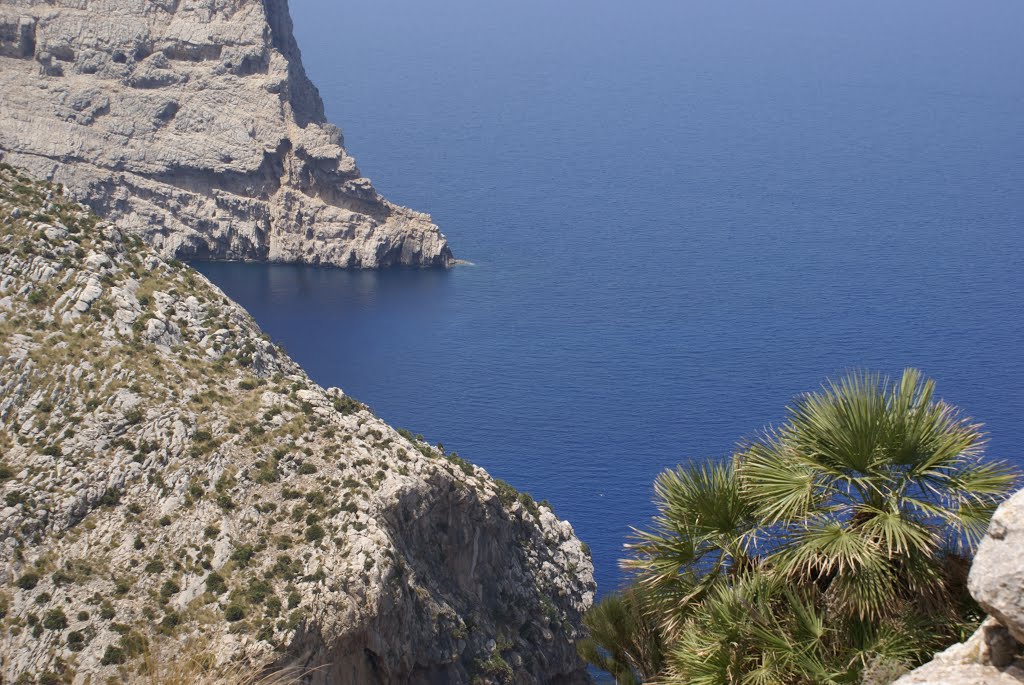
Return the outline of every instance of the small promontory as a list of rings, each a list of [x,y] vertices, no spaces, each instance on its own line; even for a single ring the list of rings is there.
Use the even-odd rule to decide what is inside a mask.
[[[33,176],[61,183],[73,196],[125,230],[141,235],[165,257],[285,261],[365,269],[401,265],[448,267],[454,262],[446,240],[429,216],[390,203],[379,194],[345,151],[341,132],[326,121],[319,93],[306,75],[292,30],[287,0],[0,0],[0,159],[29,171]]]

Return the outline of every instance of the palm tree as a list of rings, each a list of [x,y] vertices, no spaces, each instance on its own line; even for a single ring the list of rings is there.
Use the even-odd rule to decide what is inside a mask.
[[[787,423],[748,446],[738,471],[744,495],[757,504],[757,514],[774,539],[773,564],[794,576],[814,579],[827,590],[831,604],[861,618],[890,616],[906,610],[906,600],[929,603],[934,608],[948,605],[960,555],[969,554],[983,533],[993,510],[1012,488],[1016,477],[1002,462],[981,462],[984,440],[980,426],[963,417],[954,407],[934,398],[934,381],[922,379],[920,372],[908,368],[897,385],[877,374],[855,373],[799,398],[790,410]]]
[[[689,465],[664,472],[655,482],[657,514],[650,531],[637,531],[624,567],[634,572],[648,620],[655,622],[666,650],[661,682],[709,685],[843,683],[875,678],[921,662],[930,652],[954,641],[979,614],[965,587],[969,558],[993,511],[1015,485],[1016,475],[1002,462],[982,462],[984,439],[980,427],[934,396],[934,382],[908,369],[897,384],[879,374],[855,373],[795,400],[785,423],[748,444],[730,460]],[[614,633],[606,631],[600,638],[611,665],[631,662],[607,647]]]
[[[837,630],[827,626],[827,620],[812,591],[791,588],[781,575],[761,572],[743,574],[730,585],[720,584],[711,590],[693,611],[672,647],[661,682],[694,685],[719,685],[745,683],[757,685],[830,685],[857,681],[852,668],[833,669],[834,650],[844,648],[833,637]]]
[[[639,583],[647,592],[652,611],[659,615],[667,638],[673,635],[685,619],[690,608],[727,575],[735,575],[759,563],[750,553],[757,537],[756,507],[741,487],[734,460],[681,466],[658,475],[654,485],[658,512],[651,531],[633,530],[637,542],[627,545],[633,556],[623,561],[621,566],[638,574]]]
[[[639,685],[650,680],[661,671],[663,660],[663,644],[659,627],[649,610],[641,587],[635,586],[606,596],[587,612],[583,622],[589,636],[577,643],[578,652],[586,662],[612,675],[617,685]]]

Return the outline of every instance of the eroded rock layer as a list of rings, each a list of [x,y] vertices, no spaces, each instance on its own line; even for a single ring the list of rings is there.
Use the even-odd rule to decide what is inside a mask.
[[[312,670],[304,682],[335,685],[447,683],[574,683],[587,681],[574,648],[582,613],[593,601],[593,567],[586,548],[553,512],[471,464],[389,426],[339,389],[322,389],[260,331],[249,316],[207,280],[179,262],[165,261],[136,237],[62,199],[59,188],[35,184],[0,164],[0,683],[82,683],[157,682],[139,674],[190,658],[215,665],[296,666]]]
[[[123,228],[140,234],[165,256],[286,261],[369,269],[394,265],[449,266],[453,260],[445,238],[428,216],[393,204],[380,196],[346,153],[340,131],[326,122],[320,96],[304,72],[285,0],[0,0],[0,157],[38,177],[61,183],[78,199]]]

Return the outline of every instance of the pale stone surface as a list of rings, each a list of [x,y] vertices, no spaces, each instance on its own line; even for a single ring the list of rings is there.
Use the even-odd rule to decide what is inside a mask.
[[[313,668],[311,682],[320,685],[505,683],[567,685],[589,681],[573,646],[595,590],[592,561],[571,527],[547,509],[495,482],[484,470],[404,437],[337,388],[322,389],[260,331],[247,313],[198,273],[155,256],[142,242],[100,223],[47,189],[23,191],[27,184],[0,167],[0,304],[8,317],[0,321],[0,595],[0,683],[35,682],[45,671],[74,670],[73,683],[104,683],[119,673],[136,683],[142,655],[124,655],[125,640],[137,634],[149,640],[151,653],[173,659],[189,644],[222,664],[233,660]],[[62,611],[68,625],[45,624],[45,616]],[[59,215],[69,233],[47,231]],[[242,609],[241,620],[230,620],[232,604]]]
[[[1020,647],[996,620],[989,617],[967,642],[954,645],[936,655],[932,661],[897,680],[894,685],[1020,685],[1024,680],[1024,669],[1015,661],[1018,657]]]
[[[446,241],[429,216],[393,205],[379,195],[346,152],[340,130],[326,122],[320,96],[304,72],[285,0],[0,0],[0,155],[7,162],[64,185],[102,215],[143,236],[165,256],[288,261],[365,268],[405,265],[449,266],[453,259]]]
[[[979,546],[970,571],[968,586],[972,595],[990,616],[967,642],[955,645],[937,655],[934,660],[896,681],[897,685],[1018,685],[1024,682],[1024,554],[1024,489],[1004,502],[994,514],[986,534]]]
[[[989,614],[996,617],[1015,637],[1018,641],[1024,643],[1024,489],[998,508],[992,519],[987,534],[979,546],[969,577],[969,587],[972,595]]]

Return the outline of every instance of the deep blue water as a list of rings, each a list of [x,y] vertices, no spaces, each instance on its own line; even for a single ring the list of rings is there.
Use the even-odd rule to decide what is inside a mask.
[[[651,481],[660,470],[694,456],[727,454],[737,440],[780,418],[791,397],[850,367],[868,367],[893,373],[914,364],[938,380],[940,393],[989,426],[991,453],[1024,464],[1024,317],[1021,306],[1024,259],[1024,6],[1017,0],[826,3],[809,0],[513,2],[380,0],[356,2],[293,0],[293,14],[306,65],[362,169],[390,199],[433,214],[459,256],[477,264],[452,271],[357,273],[289,266],[206,264],[199,267],[239,301],[324,385],[340,385],[393,424],[423,433],[554,506],[593,548],[599,584],[606,591],[622,580],[616,564],[630,528],[651,516]]]

